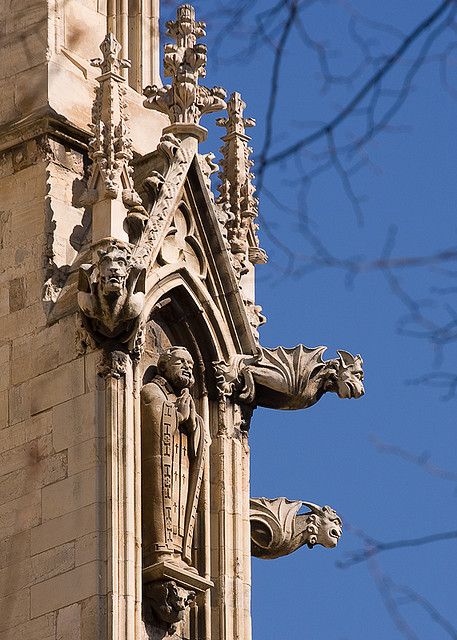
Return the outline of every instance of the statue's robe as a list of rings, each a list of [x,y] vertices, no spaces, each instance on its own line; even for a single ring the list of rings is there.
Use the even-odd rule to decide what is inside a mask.
[[[142,442],[143,564],[145,568],[163,560],[183,560],[190,565],[191,561],[192,541],[207,442],[203,420],[197,415],[194,429],[187,423],[179,425],[178,412],[176,406],[177,397],[168,382],[162,376],[156,376],[151,382],[143,387],[141,397]]]

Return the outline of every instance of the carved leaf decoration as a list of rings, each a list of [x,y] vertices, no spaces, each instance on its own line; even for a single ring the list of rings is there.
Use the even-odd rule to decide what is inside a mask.
[[[251,498],[250,503],[251,541],[254,555],[262,556],[264,553],[266,557],[270,551],[282,549],[290,543],[294,532],[294,523],[295,517],[302,506],[302,501],[293,501],[286,498],[279,498],[272,500],[264,498]]]

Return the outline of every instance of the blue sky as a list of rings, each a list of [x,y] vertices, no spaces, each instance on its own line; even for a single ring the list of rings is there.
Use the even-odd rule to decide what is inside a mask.
[[[402,632],[388,613],[375,581],[382,576],[416,591],[456,628],[455,587],[457,564],[454,540],[381,553],[373,566],[363,563],[342,571],[336,564],[362,545],[357,529],[382,542],[413,538],[456,529],[456,481],[444,480],[397,456],[382,454],[373,446],[372,437],[420,456],[425,451],[434,465],[456,473],[456,399],[442,401],[447,389],[407,383],[432,371],[457,372],[455,343],[445,345],[440,361],[429,339],[400,335],[397,324],[408,313],[403,301],[393,292],[382,270],[360,274],[349,287],[344,269],[324,268],[302,273],[303,260],[298,260],[292,273],[285,273],[286,258],[261,230],[262,243],[270,255],[270,264],[258,267],[258,300],[269,320],[260,332],[263,346],[328,345],[330,357],[338,347],[364,355],[367,396],[355,402],[328,395],[312,408],[294,413],[257,409],[251,428],[252,495],[272,497],[282,496],[332,505],[343,517],[346,528],[337,550],[305,549],[276,561],[253,560],[253,620],[255,640],[302,638],[319,640],[395,640],[402,637],[435,640],[457,637],[445,624],[437,624],[420,603],[403,600],[398,609],[409,627]],[[404,104],[392,120],[390,129],[379,134],[354,158],[342,154],[343,165],[352,168],[360,157],[366,163],[350,177],[352,190],[364,213],[364,226],[359,226],[340,174],[333,168],[312,180],[306,201],[312,228],[332,254],[342,259],[358,256],[363,263],[380,258],[390,225],[398,227],[393,257],[425,256],[456,246],[456,171],[457,53],[453,55],[454,32],[447,30],[438,37],[413,81]],[[361,51],[348,33],[349,16],[359,12],[370,20],[356,19],[356,29],[379,63],[399,45],[402,36],[393,29],[380,29],[373,21],[386,23],[407,34],[440,4],[437,0],[351,0],[328,0],[306,4],[302,18],[311,37],[326,42],[332,54],[328,61],[335,75],[349,73],[361,58]],[[219,31],[225,20],[219,0],[195,2],[199,18],[208,22],[209,63],[206,83],[240,91],[248,104],[247,115],[257,118],[258,126],[251,131],[256,152],[262,149],[273,53],[264,38],[250,54],[235,55],[245,47],[255,13],[275,5],[272,0],[252,3],[246,22],[224,40]],[[303,47],[297,32],[292,30],[283,59],[273,133],[273,150],[279,150],[337,113],[375,69],[372,65],[354,75],[352,85],[339,84],[322,93],[322,80],[315,51]],[[261,217],[296,255],[310,257],[311,249],[297,218],[305,202],[300,179],[315,167],[309,154],[267,170],[264,185],[282,205],[278,206],[261,193]],[[429,300],[426,310],[436,321],[451,318],[456,280],[454,262],[394,271],[413,300]],[[374,117],[389,107],[424,39],[420,39],[387,78]],[[348,143],[363,130],[363,112],[335,131],[337,145]],[[218,151],[220,133],[209,116],[204,123],[211,131],[205,150]],[[446,51],[448,88],[443,87],[443,62]],[[318,144],[307,151],[322,154],[326,145]]]

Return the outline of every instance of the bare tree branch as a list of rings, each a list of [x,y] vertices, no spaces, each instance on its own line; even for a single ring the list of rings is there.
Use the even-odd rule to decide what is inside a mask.
[[[457,539],[457,530],[444,532],[417,538],[398,540],[387,543],[379,542],[363,534],[367,547],[363,549],[350,554],[347,560],[337,562],[336,566],[341,569],[345,569],[357,564],[364,562],[383,552],[405,548],[411,548],[426,545],[437,542]],[[358,531],[359,537],[362,537]]]
[[[457,482],[457,473],[443,469],[435,465],[430,462],[430,456],[429,452],[424,452],[420,455],[416,455],[398,446],[382,442],[375,435],[371,435],[370,439],[374,447],[381,453],[398,456],[402,459],[421,467],[426,473],[444,480],[453,482]]]
[[[400,607],[409,604],[415,604],[424,610],[437,625],[453,640],[457,640],[457,629],[448,619],[443,616],[429,600],[409,587],[396,584],[391,578],[383,573],[377,563],[372,559],[369,563],[369,567],[370,573],[380,594],[387,611],[393,622],[402,635],[409,640],[418,640],[417,634],[408,623],[405,617],[400,611]]]
[[[363,86],[339,113],[326,124],[282,150],[269,156],[265,153],[267,149],[265,144],[258,161],[259,166],[258,175],[259,191],[262,185],[263,174],[266,167],[277,163],[296,153],[304,147],[308,146],[320,139],[326,137],[329,131],[335,130],[362,102],[396,64],[421,35],[432,28],[451,6],[452,11],[442,25],[442,29],[452,22],[456,8],[456,0],[443,0],[435,10],[414,28],[382,66]],[[271,140],[271,132],[267,132],[265,137]],[[363,137],[358,144],[363,144]],[[423,58],[423,50],[420,57]]]

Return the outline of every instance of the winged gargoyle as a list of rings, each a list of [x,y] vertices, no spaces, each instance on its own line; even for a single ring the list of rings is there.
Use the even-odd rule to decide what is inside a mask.
[[[346,351],[338,350],[338,357],[326,361],[321,358],[327,347],[308,348],[302,344],[294,348],[279,347],[274,349],[261,348],[256,356],[236,356],[229,366],[217,362],[216,369],[221,388],[227,390],[235,389],[239,400],[242,404],[289,410],[307,408],[313,405],[327,392],[336,392],[340,398],[359,398],[364,394],[362,360],[360,355],[354,356]]]
[[[332,548],[336,546],[342,533],[342,520],[334,510],[328,506],[321,507],[312,503],[301,501],[293,501],[286,498],[267,499],[263,498],[251,498],[250,503],[251,551],[253,556],[264,559],[275,559],[290,554],[306,544],[310,549],[317,545],[321,545],[327,548]],[[302,507],[307,507],[310,511],[303,514],[298,513]]]

